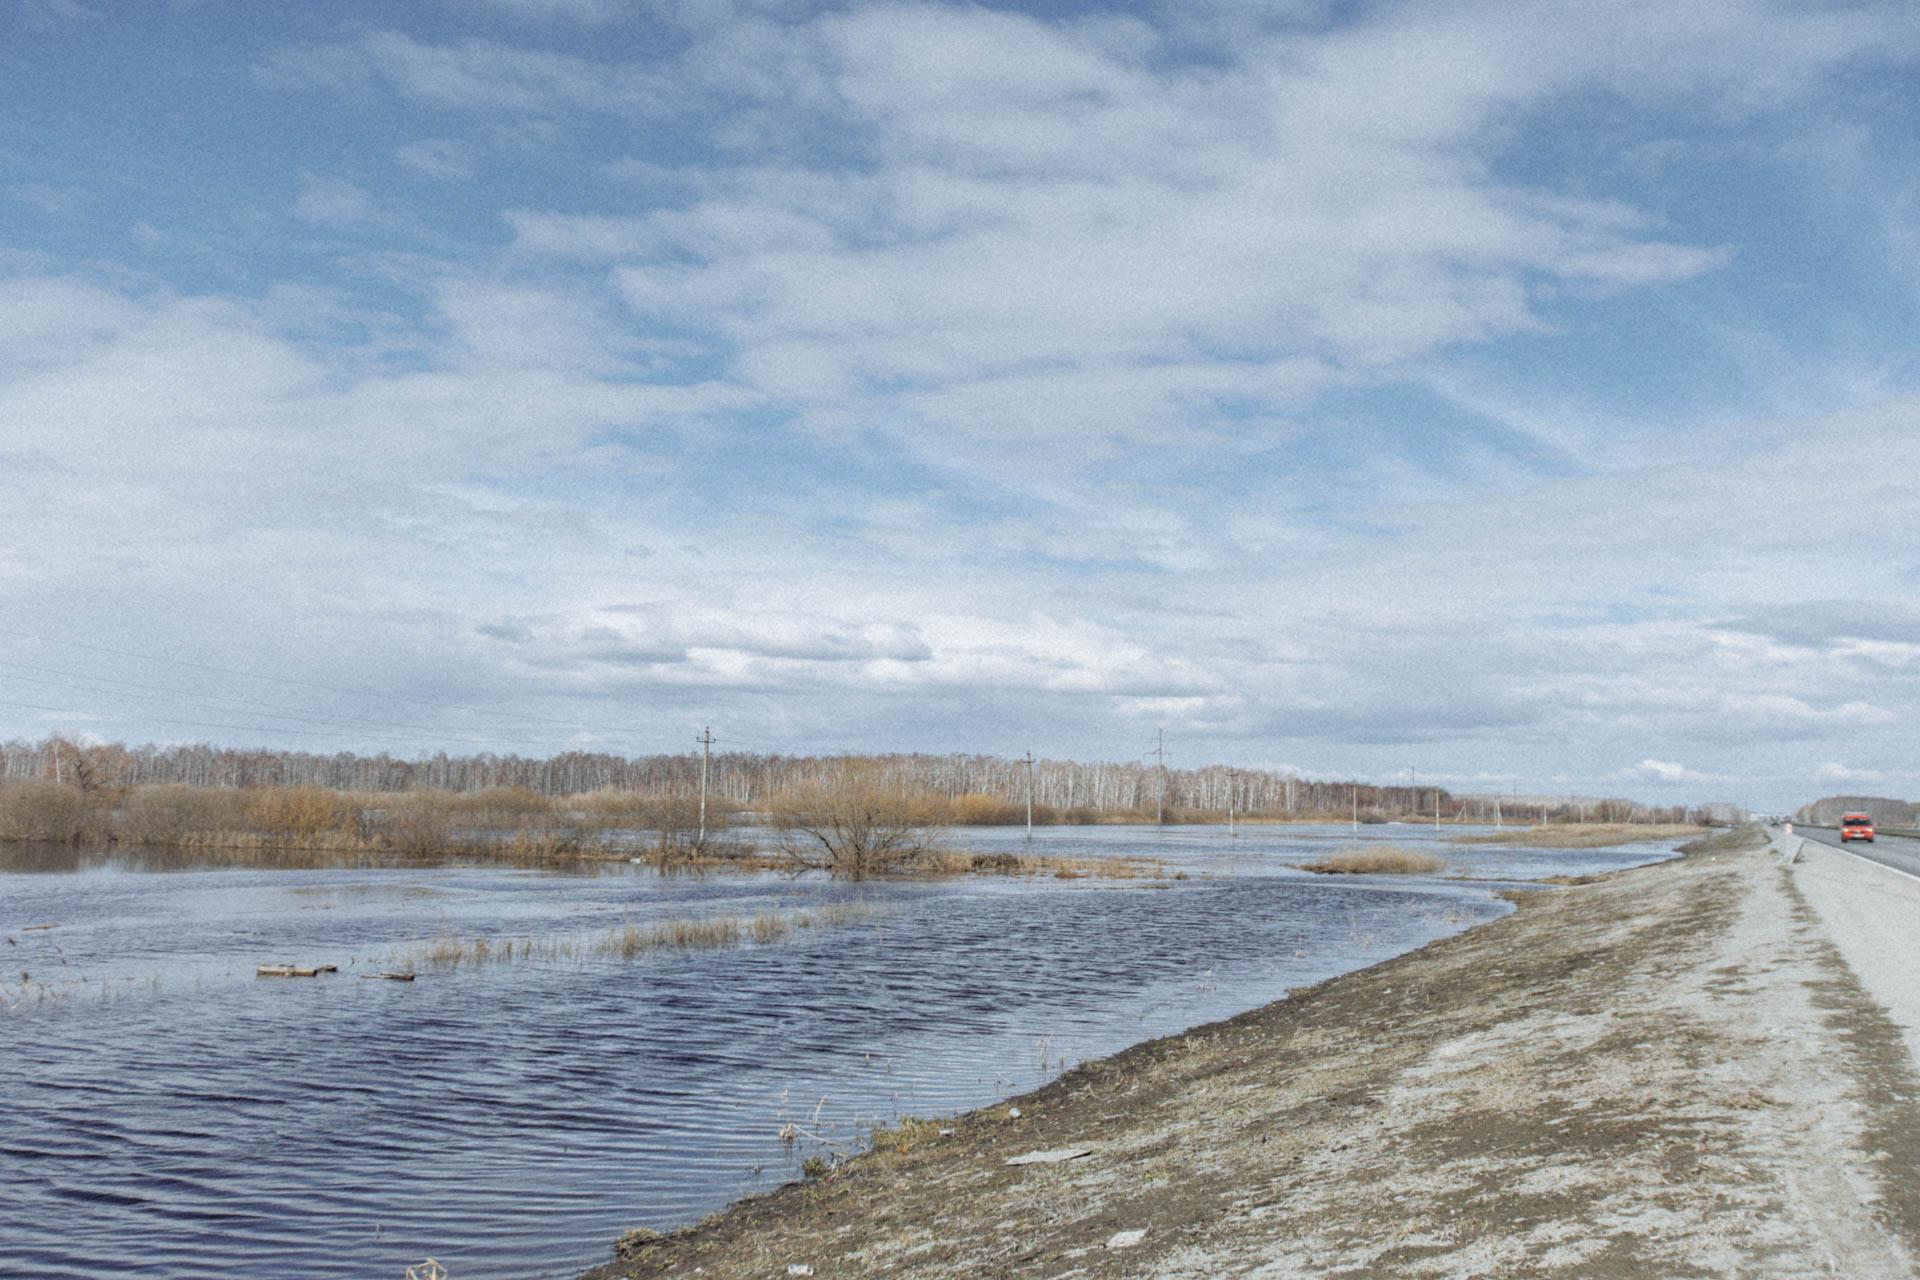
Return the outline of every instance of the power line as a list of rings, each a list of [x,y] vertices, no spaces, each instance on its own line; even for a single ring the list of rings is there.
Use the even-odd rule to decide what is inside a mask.
[[[296,710],[234,696],[173,689],[117,679],[0,660],[0,666],[41,672],[70,680],[105,685],[118,697],[188,706],[213,703],[228,704],[228,709],[254,716],[312,724],[362,728],[377,733],[416,731],[449,740],[486,745],[511,745],[531,739],[485,736],[450,731],[442,727],[374,720],[368,717]],[[55,681],[0,671],[0,679],[44,687],[64,687]],[[149,692],[127,692],[123,690],[145,690]],[[83,693],[100,692],[82,689]]]
[[[148,717],[151,723],[190,727],[223,729],[250,733],[269,732],[302,736],[331,738],[361,741],[370,736],[377,738],[385,735],[290,728],[277,726],[239,725],[160,717]],[[97,713],[80,711],[62,707],[0,699],[0,706],[37,710],[77,719],[107,719]],[[417,740],[395,737],[394,742],[412,742]]]
[[[576,722],[553,717],[417,698],[361,687],[340,686],[199,662],[50,637],[9,627],[0,627],[0,634],[35,640],[44,644],[89,650],[142,661],[157,662],[223,674],[360,697],[369,697],[449,710],[458,710],[561,725],[577,729]]]

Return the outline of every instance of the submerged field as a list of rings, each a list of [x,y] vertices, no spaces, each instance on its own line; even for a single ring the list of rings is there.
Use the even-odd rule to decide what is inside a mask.
[[[1042,1084],[1067,1066],[1252,1006],[1506,912],[1487,887],[1428,876],[1309,877],[1296,866],[1355,842],[1351,830],[1282,827],[1227,837],[1217,827],[1043,831],[1031,852],[1070,859],[1157,859],[1166,874],[1150,879],[1027,877],[852,884],[771,874],[674,877],[624,863],[568,870],[340,863],[262,869],[238,859],[15,849],[1,855],[0,929],[10,966],[0,989],[0,1103],[9,1119],[0,1172],[0,1274],[77,1277],[137,1268],[154,1276],[388,1276],[432,1254],[460,1279],[574,1274],[630,1226],[670,1227],[865,1147],[869,1130],[907,1115],[946,1115]],[[1664,845],[1558,852],[1449,845],[1423,827],[1364,828],[1361,837],[1435,852],[1453,873],[1493,878],[1583,873],[1664,856]],[[1018,831],[966,829],[951,838],[969,856],[1028,851]],[[314,979],[254,979],[254,966],[271,960],[342,967]],[[417,982],[361,980],[410,959]]]

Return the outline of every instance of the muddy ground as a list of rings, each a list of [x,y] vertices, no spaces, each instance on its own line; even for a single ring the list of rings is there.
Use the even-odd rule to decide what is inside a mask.
[[[696,1227],[629,1248],[592,1278],[671,1276],[816,1277],[1464,1277],[1911,1276],[1920,1253],[1920,1081],[1897,1029],[1861,991],[1777,856],[1753,833],[1742,842],[1585,884],[1520,894],[1515,915],[1238,1017],[1087,1064],[1032,1095],[942,1123],[813,1181],[741,1203]],[[1008,1166],[1009,1156],[1075,1147],[1091,1153],[1064,1163]]]

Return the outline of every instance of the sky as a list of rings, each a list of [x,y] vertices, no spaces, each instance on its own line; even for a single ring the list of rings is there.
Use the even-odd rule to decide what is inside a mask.
[[[1164,733],[1169,759],[1452,786],[1787,807],[1832,791],[1920,795],[1920,12],[1907,3],[1742,0],[807,3],[796,0],[429,0],[261,5],[229,0],[0,0],[0,734],[387,751],[686,751],[707,724],[724,750],[973,752],[1135,760]]]

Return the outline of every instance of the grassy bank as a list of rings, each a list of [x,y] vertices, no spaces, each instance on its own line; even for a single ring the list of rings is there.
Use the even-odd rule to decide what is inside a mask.
[[[1454,843],[1518,845],[1534,848],[1567,849],[1588,849],[1612,847],[1624,844],[1675,839],[1703,835],[1706,829],[1696,825],[1588,823],[1514,828],[1489,834],[1462,835],[1453,837]]]

